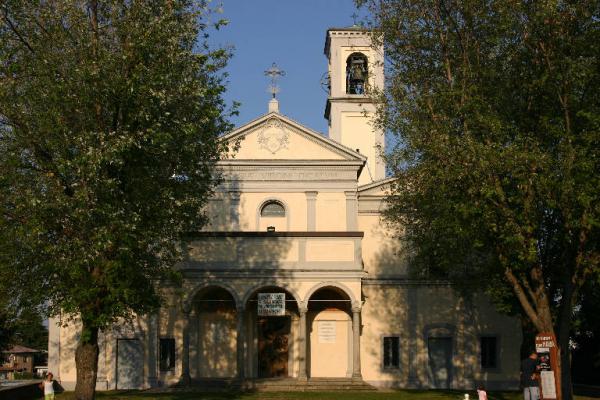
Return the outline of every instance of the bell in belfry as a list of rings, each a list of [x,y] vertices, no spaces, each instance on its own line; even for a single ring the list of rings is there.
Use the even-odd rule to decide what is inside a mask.
[[[365,76],[364,71],[363,60],[354,60],[352,64],[351,75],[351,79],[357,81],[364,81]]]

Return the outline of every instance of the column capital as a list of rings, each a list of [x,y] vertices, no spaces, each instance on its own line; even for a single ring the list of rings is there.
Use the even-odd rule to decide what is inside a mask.
[[[298,310],[300,314],[306,314],[308,311],[308,306],[307,302],[299,302],[298,306]]]
[[[317,198],[318,192],[319,191],[305,191],[306,198],[309,200],[315,200]]]
[[[244,305],[236,305],[236,312],[241,313],[243,313],[245,310],[246,309]]]
[[[351,308],[352,312],[355,313],[360,313],[362,309],[361,303],[359,302],[353,302]]]
[[[347,200],[353,200],[357,199],[357,191],[344,191],[344,193],[346,197]]]

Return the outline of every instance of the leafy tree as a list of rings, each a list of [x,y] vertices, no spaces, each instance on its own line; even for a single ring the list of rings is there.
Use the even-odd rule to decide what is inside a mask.
[[[11,340],[14,334],[14,330],[9,312],[2,308],[0,308],[0,352],[5,350],[9,348],[11,343]]]
[[[225,118],[221,69],[229,56],[226,51],[209,49],[206,35],[213,15],[205,1],[181,0],[128,1],[124,0],[7,0],[0,2],[0,208],[0,276],[15,303],[47,304],[49,314],[62,313],[81,325],[81,334],[75,356],[77,372],[76,399],[93,399],[98,361],[98,333],[120,319],[150,312],[159,305],[160,297],[152,282],[173,277],[171,266],[179,260],[179,239],[182,232],[198,229],[206,219],[201,211],[214,186],[214,163],[226,150],[217,137],[231,127]]]
[[[396,135],[399,141],[386,159],[397,179],[387,216],[409,248],[416,273],[450,279],[458,288],[475,287],[486,290],[505,311],[516,302],[538,332],[550,332],[558,337],[562,370],[562,399],[570,399],[569,340],[575,305],[579,303],[582,284],[588,280],[599,280],[600,162],[600,9],[598,1],[568,1],[358,0],[369,12],[368,26],[375,28],[375,36],[385,49],[389,81],[380,96],[379,124]]]
[[[14,334],[12,344],[16,344],[42,351],[48,349],[48,329],[44,326],[42,317],[37,310],[23,310],[13,324]]]

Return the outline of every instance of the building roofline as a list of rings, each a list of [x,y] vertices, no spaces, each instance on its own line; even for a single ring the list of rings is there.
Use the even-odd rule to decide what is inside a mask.
[[[388,184],[396,180],[398,178],[394,177],[389,177],[383,179],[359,186],[358,185],[357,192],[360,192],[358,193],[365,191],[381,186]]]
[[[327,56],[329,52],[330,40],[330,32],[334,31],[351,32],[360,32],[369,33],[373,30],[363,27],[359,26],[352,26],[350,27],[343,27],[339,28],[333,27],[327,29],[326,34],[324,49],[324,54]]]
[[[350,159],[359,160],[364,163],[366,162],[366,156],[328,137],[323,134],[308,127],[280,113],[274,112],[270,112],[259,117],[247,123],[242,125],[230,132],[220,137],[221,140],[232,140],[257,126],[268,119],[273,117],[281,120],[287,123],[296,129],[304,132],[309,136],[336,150],[339,154],[344,154],[350,158]]]

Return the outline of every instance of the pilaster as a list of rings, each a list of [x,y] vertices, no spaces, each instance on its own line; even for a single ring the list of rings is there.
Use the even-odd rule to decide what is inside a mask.
[[[358,223],[357,218],[358,214],[357,195],[357,191],[345,191],[346,201],[346,223],[347,231],[358,231]]]
[[[316,231],[316,201],[318,193],[317,191],[307,191],[305,192],[307,203],[307,231]]]

